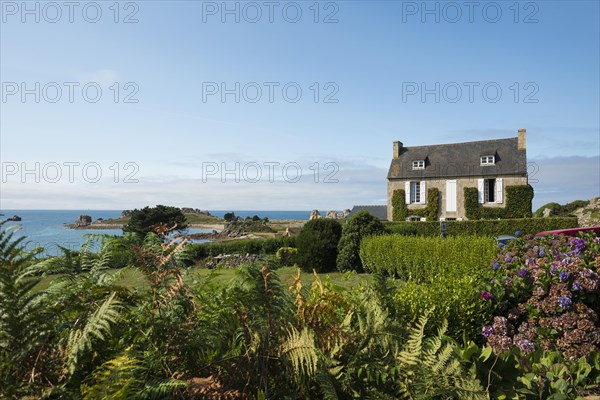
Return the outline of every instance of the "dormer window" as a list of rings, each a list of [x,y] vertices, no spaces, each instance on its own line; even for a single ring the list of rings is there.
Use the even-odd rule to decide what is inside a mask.
[[[423,160],[414,160],[412,163],[412,169],[415,170],[420,170],[425,169],[425,161]]]
[[[481,156],[480,161],[480,162],[482,166],[491,165],[495,165],[495,156],[493,155],[488,155],[486,156]]]

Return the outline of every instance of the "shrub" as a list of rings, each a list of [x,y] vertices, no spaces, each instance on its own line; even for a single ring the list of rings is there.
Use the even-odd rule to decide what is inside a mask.
[[[573,360],[588,356],[600,349],[600,325],[597,314],[600,304],[597,296],[600,289],[600,278],[598,271],[600,260],[600,238],[589,235],[581,237],[549,236],[516,240],[503,247],[502,251],[492,264],[497,274],[496,283],[492,289],[493,301],[499,305],[501,312],[483,328],[482,333],[497,354],[518,347],[526,354],[538,349],[561,352],[566,359]]]
[[[342,234],[338,247],[337,266],[338,270],[352,270],[362,272],[363,268],[359,255],[360,247],[360,243],[363,238],[368,236],[381,234],[385,230],[382,222],[367,211],[363,210],[352,216],[343,227]]]
[[[278,236],[274,237],[261,239],[243,239],[221,242],[187,244],[186,251],[187,258],[191,261],[196,261],[211,256],[216,256],[220,254],[231,254],[235,253],[252,254],[275,254],[280,247],[295,247],[296,237],[290,237]]]
[[[369,272],[380,272],[406,280],[413,280],[417,282],[432,282],[441,276],[455,276],[474,275],[481,276],[486,270],[489,260],[493,258],[497,251],[496,241],[492,238],[472,236],[463,236],[449,237],[445,239],[437,237],[415,237],[396,235],[387,235],[383,236],[365,238],[361,244],[360,255],[365,270]]]
[[[542,206],[535,212],[533,216],[537,218],[543,217],[544,210],[547,208],[550,209],[550,217],[563,217],[568,216],[572,213],[577,209],[589,205],[589,201],[583,200],[577,200],[563,205],[554,202],[548,203]]]
[[[337,254],[338,254],[337,247],[340,240],[342,229],[340,223],[332,219],[316,219],[306,223],[297,238],[298,257],[299,265],[306,271],[316,270],[318,272],[327,272],[335,270]]]
[[[577,217],[565,217],[563,218],[549,218],[545,219],[539,218],[506,219],[492,220],[446,221],[447,225],[447,232],[448,236],[472,235],[491,236],[495,236],[505,234],[513,234],[516,230],[520,230],[522,234],[533,234],[544,231],[551,230],[578,227]],[[440,223],[436,221],[431,222],[427,221],[418,221],[414,222],[389,222],[385,224],[386,230],[392,233],[420,235],[421,236],[441,236]]]
[[[276,251],[276,258],[279,262],[281,266],[292,266],[297,263],[298,249],[290,247],[282,247]]]

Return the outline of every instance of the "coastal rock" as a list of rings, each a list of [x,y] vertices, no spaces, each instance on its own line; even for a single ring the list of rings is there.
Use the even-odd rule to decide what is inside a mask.
[[[7,221],[13,221],[17,222],[22,220],[22,218],[21,217],[17,215],[13,215],[13,216],[7,219]]]
[[[317,209],[313,209],[315,210],[312,210],[310,215],[309,220],[321,219],[322,218],[320,213]]]
[[[76,227],[82,227],[90,225],[92,221],[92,217],[88,215],[80,215],[73,225]]]
[[[338,218],[338,214],[337,211],[333,210],[329,210],[331,211],[327,211],[326,216],[325,218],[332,219],[336,219]]]
[[[204,211],[197,208],[196,208],[183,207],[179,209],[185,214],[193,214],[210,216],[211,215],[208,211]]]

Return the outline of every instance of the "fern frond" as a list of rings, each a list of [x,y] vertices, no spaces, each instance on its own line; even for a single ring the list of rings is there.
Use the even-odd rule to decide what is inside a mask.
[[[297,375],[311,378],[316,375],[318,364],[318,351],[315,345],[314,334],[311,330],[305,328],[301,331],[291,328],[288,332],[288,339],[282,344],[280,353],[282,357],[287,358],[290,362],[294,370]]]
[[[111,325],[116,323],[120,316],[119,310],[120,306],[119,300],[115,299],[116,293],[112,292],[109,296],[90,316],[82,329],[76,329],[70,332],[67,347],[67,366],[70,374],[73,374],[77,368],[81,358],[87,351],[92,350],[95,341],[104,341],[110,335]]]

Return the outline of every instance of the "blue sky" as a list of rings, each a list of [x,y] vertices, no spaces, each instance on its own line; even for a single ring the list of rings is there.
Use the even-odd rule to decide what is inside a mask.
[[[2,82],[0,155],[2,162],[0,207],[44,209],[119,209],[164,204],[212,209],[344,209],[356,204],[385,204],[386,178],[394,139],[408,146],[515,137],[519,128],[526,128],[531,182],[535,189],[534,208],[550,201],[564,202],[600,195],[599,8],[598,1],[472,2],[470,10],[463,2],[342,1],[255,2],[149,1],[127,2],[77,2],[71,10],[60,1],[48,7],[45,2],[1,2],[0,77]]]

